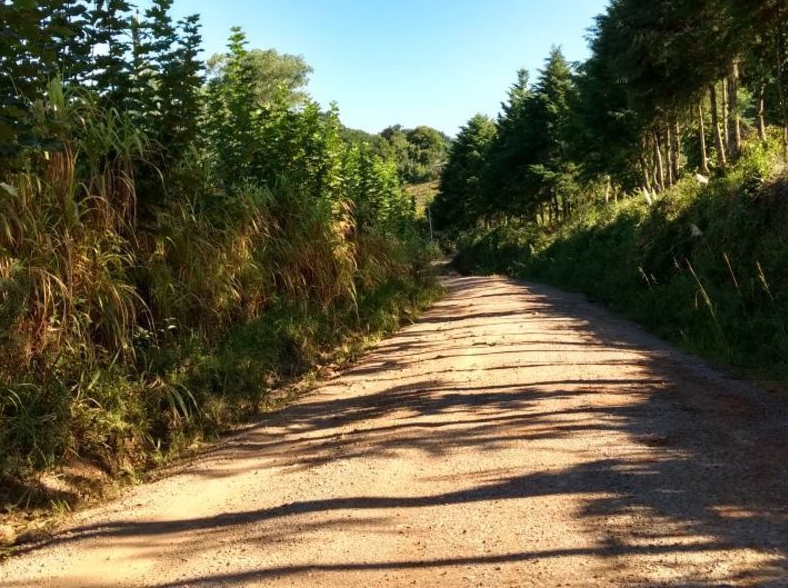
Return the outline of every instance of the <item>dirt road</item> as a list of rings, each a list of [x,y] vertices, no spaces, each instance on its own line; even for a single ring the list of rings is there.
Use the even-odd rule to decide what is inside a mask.
[[[788,587],[788,410],[762,393],[714,372],[577,296],[500,279],[449,278],[449,295],[418,322],[378,346],[354,367],[264,424],[248,429],[201,456],[194,464],[160,481],[133,489],[121,500],[77,516],[60,536],[0,566],[0,586],[153,586],[157,587],[260,586],[458,586]]]

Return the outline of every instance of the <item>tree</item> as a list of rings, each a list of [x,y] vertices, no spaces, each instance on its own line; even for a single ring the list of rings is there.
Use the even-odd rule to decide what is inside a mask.
[[[308,96],[305,89],[313,69],[304,61],[303,57],[279,53],[273,49],[253,49],[244,55],[244,67],[249,71],[252,78],[254,104],[260,108],[269,108],[279,104],[288,108],[302,106],[307,102]],[[229,53],[213,55],[208,61],[209,79],[216,80],[228,74],[228,66],[233,56]]]
[[[398,124],[387,127],[379,135],[384,141],[380,153],[386,158],[390,158],[396,161],[399,175],[403,182],[414,184],[435,180],[440,177],[440,170],[445,163],[447,151],[451,141],[446,135],[435,129],[425,125],[419,126],[413,129],[406,129]]]
[[[165,78],[168,85],[167,92],[169,101],[162,113],[162,142],[167,145],[168,156],[174,160],[180,159],[188,148],[197,140],[202,109],[203,65],[199,58],[201,41],[199,15],[191,15],[182,19],[177,25],[181,32],[177,39],[176,45],[168,55],[168,60],[163,65]]]
[[[528,74],[523,70],[519,71],[517,81],[510,90],[508,102],[502,105],[502,112],[497,122],[498,132],[489,154],[489,165],[483,175],[483,191],[486,208],[490,214],[501,213],[533,218],[545,209],[551,218],[569,214],[571,207],[571,187],[574,182],[575,169],[568,157],[568,146],[572,138],[568,136],[572,105],[576,91],[572,70],[559,49],[553,49],[535,86],[530,87]]]
[[[131,48],[129,34],[131,27],[130,4],[124,0],[98,0],[90,14],[90,24],[94,45],[107,47],[105,52],[97,52],[94,58],[94,69],[92,77],[96,88],[112,106],[121,109],[127,109],[131,91],[131,67],[128,59]]]
[[[226,187],[243,180],[251,174],[251,166],[257,144],[254,133],[257,123],[258,113],[255,107],[255,89],[256,77],[248,59],[247,43],[245,35],[239,27],[233,27],[228,42],[228,51],[222,75],[211,78],[207,88],[208,121],[208,139],[216,168]]]
[[[483,215],[486,207],[482,199],[481,179],[489,152],[498,131],[492,120],[483,115],[476,115],[461,129],[451,147],[448,160],[441,177],[439,192],[431,206],[432,216],[438,230],[454,227],[470,227]]]
[[[569,135],[571,106],[575,101],[576,90],[571,69],[559,48],[554,48],[547,59],[533,92],[530,134],[534,149],[533,156],[525,177],[525,186],[529,188],[533,205],[548,208],[549,216],[556,219],[570,214],[575,182],[575,169],[568,156],[569,151],[568,144],[572,139]]]
[[[532,161],[532,146],[527,137],[530,132],[530,118],[531,92],[529,84],[529,76],[527,70],[518,70],[517,80],[508,93],[508,101],[502,104],[502,111],[498,118],[496,136],[489,150],[488,164],[482,172],[482,190],[485,196],[484,208],[489,212],[496,211],[511,213],[519,208],[524,198],[522,191],[523,177],[528,164]]]
[[[49,0],[42,2],[28,2],[19,0],[10,3],[0,2],[0,38],[4,39],[0,47],[0,157],[6,160],[0,167],[23,148],[36,146],[47,137],[41,137],[41,130],[34,129],[29,118],[30,105],[45,95],[49,82],[57,78],[66,83],[79,83],[88,71],[91,42],[87,32],[86,7],[77,0]]]
[[[446,153],[448,143],[447,137],[435,129],[427,126],[422,125],[405,132],[408,145],[408,157],[410,169],[406,180],[413,183],[428,181],[439,177],[440,169],[445,163]]]

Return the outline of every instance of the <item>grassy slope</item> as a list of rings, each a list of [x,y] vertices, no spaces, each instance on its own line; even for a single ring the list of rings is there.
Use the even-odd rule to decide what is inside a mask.
[[[414,319],[441,295],[442,289],[430,272],[420,272],[416,275],[394,278],[360,297],[357,306],[331,310],[283,302],[277,304],[258,320],[234,327],[219,344],[213,347],[189,346],[174,351],[169,360],[153,369],[179,374],[186,395],[172,401],[179,405],[182,401],[187,420],[180,422],[170,444],[153,453],[143,444],[136,448],[128,439],[126,452],[108,447],[105,456],[94,455],[87,461],[59,463],[56,470],[19,479],[6,479],[0,488],[0,500],[5,512],[0,514],[0,528],[9,538],[0,533],[0,558],[4,555],[3,546],[20,533],[35,536],[45,534],[58,515],[84,503],[85,499],[112,495],[119,479],[134,480],[145,470],[175,458],[198,442],[212,439],[233,425],[277,408],[291,397],[272,393],[291,383],[305,383],[317,374],[316,368],[328,365],[340,365],[352,360],[375,340]],[[108,410],[102,417],[108,421],[129,419],[129,401],[117,405],[117,415]],[[108,384],[121,395],[135,384],[114,379]],[[93,423],[93,428],[102,429],[101,423]]]
[[[772,154],[756,148],[725,176],[701,187],[694,179],[685,179],[650,206],[641,198],[632,198],[611,206],[602,205],[579,213],[573,221],[549,236],[531,226],[510,225],[462,239],[456,265],[463,272],[494,272],[540,280],[589,295],[593,299],[608,304],[660,335],[703,357],[730,365],[744,373],[761,378],[788,381],[788,182]]]
[[[254,413],[268,402],[270,389],[305,372],[345,341],[391,328],[432,289],[422,276],[431,252],[410,225],[416,222],[399,190],[385,188],[385,170],[373,168],[381,176],[376,208],[359,231],[352,203],[362,197],[361,172],[330,165],[332,176],[313,182],[306,170],[268,185],[246,183],[226,193],[212,168],[200,160],[185,160],[166,177],[166,194],[156,206],[136,193],[149,190],[136,173],[153,153],[128,119],[113,110],[105,110],[86,100],[67,108],[44,105],[37,124],[46,125],[50,109],[63,112],[63,148],[43,157],[26,153],[17,170],[4,170],[0,190],[0,507],[29,493],[29,480],[51,467],[80,460],[112,476],[141,469]]]
[[[424,183],[408,185],[406,189],[408,194],[414,198],[417,216],[422,217],[426,216],[426,209],[434,199],[439,189],[439,180]]]

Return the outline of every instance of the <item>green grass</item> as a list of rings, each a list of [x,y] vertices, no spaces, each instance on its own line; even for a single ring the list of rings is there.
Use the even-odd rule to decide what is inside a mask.
[[[546,282],[570,290],[582,292],[643,324],[652,331],[705,358],[731,366],[753,377],[788,382],[788,237],[788,183],[772,150],[754,146],[728,174],[703,187],[691,178],[684,179],[650,207],[642,198],[626,199],[616,204],[600,205],[578,212],[573,220],[550,233],[533,226],[516,223],[461,237],[456,265],[463,272],[499,273]]]
[[[319,305],[277,300],[260,318],[235,326],[213,346],[194,339],[150,352],[147,372],[133,379],[119,370],[101,371],[85,390],[84,402],[73,398],[67,391],[46,393],[38,386],[30,385],[19,399],[19,408],[25,410],[0,431],[0,444],[8,456],[26,457],[34,450],[42,453],[34,471],[17,462],[14,472],[27,471],[28,475],[6,478],[0,496],[8,521],[19,521],[19,514],[34,512],[46,518],[82,502],[86,496],[100,496],[119,479],[137,480],[142,472],[167,462],[196,445],[214,440],[237,424],[247,422],[282,404],[280,390],[294,383],[312,380],[320,366],[338,366],[352,360],[382,336],[399,328],[405,322],[412,321],[442,293],[433,275],[423,274],[393,278],[360,295],[357,305],[348,304],[327,309]],[[67,463],[78,455],[56,453],[79,437],[80,457],[104,472],[98,482],[94,476],[70,478],[68,487],[52,493],[39,483],[40,471]],[[61,405],[53,410],[52,398],[61,398]]]
[[[297,304],[283,299],[275,302],[264,315],[254,321],[234,327],[216,346],[209,348],[187,348],[172,363],[158,366],[163,379],[178,388],[190,391],[190,397],[173,401],[171,409],[190,421],[181,427],[180,436],[174,440],[178,448],[192,443],[195,438],[212,437],[234,424],[255,416],[267,407],[270,391],[307,375],[318,366],[352,359],[370,341],[395,330],[405,321],[412,320],[439,295],[439,289],[431,276],[391,279],[362,294],[357,305],[345,305],[327,309],[315,304]]]

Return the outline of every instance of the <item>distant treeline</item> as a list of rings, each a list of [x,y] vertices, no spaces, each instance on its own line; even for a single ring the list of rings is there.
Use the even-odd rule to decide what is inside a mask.
[[[424,125],[405,130],[400,124],[385,128],[380,134],[372,135],[362,131],[346,129],[346,136],[350,139],[364,142],[370,145],[375,153],[382,157],[391,159],[396,162],[398,172],[403,182],[415,184],[438,180],[445,164],[452,141],[447,135],[433,128]]]

